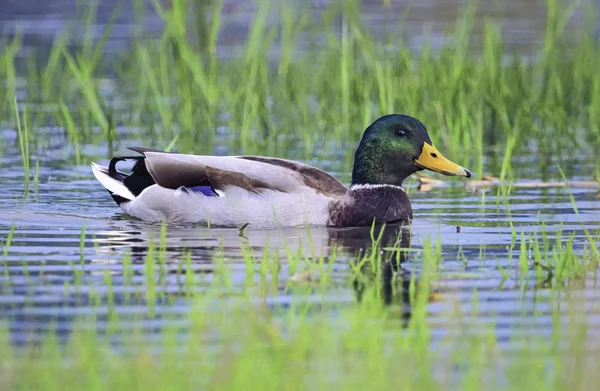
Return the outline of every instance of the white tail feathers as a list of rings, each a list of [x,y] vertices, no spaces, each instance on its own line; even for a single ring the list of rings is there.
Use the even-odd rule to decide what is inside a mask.
[[[99,165],[95,163],[91,163],[93,173],[96,178],[106,189],[115,194],[128,200],[132,200],[136,197],[131,192],[124,184],[119,181],[113,178],[108,174],[108,170],[106,167]]]

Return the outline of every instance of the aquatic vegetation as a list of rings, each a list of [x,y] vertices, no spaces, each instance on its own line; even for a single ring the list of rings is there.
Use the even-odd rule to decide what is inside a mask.
[[[34,343],[13,346],[9,318],[0,326],[0,378],[4,389],[60,389],[66,387],[146,387],[164,389],[230,388],[275,389],[336,388],[377,389],[401,385],[406,389],[479,389],[484,383],[487,389],[585,389],[597,380],[597,360],[589,359],[588,316],[577,299],[577,283],[586,279],[584,270],[598,263],[598,256],[574,249],[572,235],[566,241],[558,234],[553,245],[542,226],[535,236],[516,235],[513,246],[519,254],[523,302],[547,308],[555,326],[551,336],[515,334],[509,352],[495,334],[495,322],[501,322],[501,314],[490,314],[492,324],[478,323],[478,293],[473,291],[473,307],[468,309],[444,298],[444,283],[450,277],[439,269],[443,258],[438,240],[425,242],[421,252],[408,251],[406,234],[395,244],[397,236],[378,229],[371,232],[372,245],[363,255],[348,258],[350,274],[343,281],[335,278],[332,266],[344,259],[347,249],[335,246],[326,257],[310,258],[306,254],[289,252],[285,263],[296,265],[294,271],[280,267],[282,261],[266,246],[260,254],[245,246],[243,255],[247,278],[244,285],[232,284],[233,270],[217,252],[213,258],[212,278],[206,280],[203,273],[193,272],[187,255],[178,260],[176,278],[167,278],[173,267],[167,248],[168,228],[163,225],[158,236],[148,242],[141,279],[132,281],[131,254],[125,255],[118,272],[106,270],[101,274],[104,287],[100,293],[91,286],[80,286],[89,294],[79,296],[90,309],[88,316],[80,316],[66,335],[50,325],[45,331],[33,331]],[[348,285],[355,286],[352,303],[328,302],[327,293]],[[392,275],[387,272],[387,255],[404,252],[404,273]],[[447,306],[446,320],[441,324],[427,314],[430,302]],[[120,308],[142,301],[148,311],[131,315],[116,306],[118,300]],[[191,302],[183,314],[173,310],[179,297]],[[290,293],[293,300],[282,305],[275,300],[280,290]],[[154,333],[150,321],[158,317],[164,322],[159,335]],[[126,281],[118,291],[113,288],[115,279]],[[548,294],[538,292],[544,283]],[[177,291],[169,286],[178,280]],[[522,316],[537,316],[528,310]]]
[[[165,26],[159,36],[137,29],[127,51],[107,54],[105,46],[119,10],[99,36],[94,33],[95,7],[84,7],[85,34],[79,43],[67,27],[48,53],[25,52],[22,34],[0,38],[0,131],[16,135],[0,139],[0,156],[11,152],[10,172],[22,170],[25,194],[32,183],[36,199],[23,197],[20,185],[7,201],[38,209],[20,219],[7,207],[0,221],[0,312],[0,389],[301,389],[335,389],[588,390],[598,384],[597,301],[598,238],[597,195],[589,190],[600,177],[595,147],[600,141],[600,42],[591,34],[592,24],[565,29],[578,4],[547,0],[547,27],[534,50],[522,54],[507,48],[499,26],[487,21],[482,37],[472,37],[475,4],[468,6],[441,46],[425,39],[419,49],[409,46],[402,21],[381,35],[361,22],[359,0],[332,2],[316,13],[300,1],[256,1],[252,26],[242,48],[220,47],[218,38],[227,14],[222,1],[175,0],[152,3]],[[393,111],[422,118],[437,146],[460,164],[474,169],[479,185],[409,181],[406,189],[420,205],[416,239],[395,230],[340,231],[264,232],[242,227],[238,230],[142,225],[105,213],[99,225],[94,208],[73,218],[74,226],[58,228],[50,213],[39,223],[39,211],[57,201],[89,207],[87,182],[51,198],[45,192],[49,157],[58,143],[66,145],[59,165],[71,172],[137,143],[186,153],[271,155],[307,161],[338,173],[351,165],[355,145],[369,122]],[[531,194],[514,161],[524,155],[546,203],[523,209]],[[138,20],[144,20],[145,2],[133,1]],[[39,224],[57,233],[40,238]],[[449,200],[440,205],[425,202],[436,196]],[[275,8],[279,24],[270,23]],[[453,205],[457,198],[468,205]]]
[[[190,35],[189,0],[173,0],[169,9],[155,2],[156,10],[166,26],[160,37],[136,36],[128,53],[103,55],[104,46],[111,29],[110,23],[97,40],[88,28],[79,49],[68,48],[67,34],[58,37],[48,57],[31,61],[25,86],[18,82],[22,74],[15,58],[22,44],[19,34],[4,44],[0,72],[8,87],[1,94],[0,113],[9,114],[16,93],[45,107],[33,115],[31,129],[42,122],[63,128],[65,140],[73,144],[79,162],[89,162],[90,157],[81,158],[80,143],[108,143],[111,150],[120,146],[123,139],[133,136],[118,129],[136,128],[135,139],[146,138],[162,149],[170,144],[180,152],[213,153],[215,137],[224,138],[233,153],[261,154],[306,159],[340,154],[346,164],[352,160],[352,148],[369,122],[382,115],[399,111],[422,119],[437,144],[452,156],[459,156],[462,165],[476,168],[480,175],[486,171],[502,179],[515,177],[509,163],[515,153],[545,152],[537,164],[546,173],[552,157],[586,152],[599,141],[600,116],[594,114],[599,103],[598,46],[586,26],[567,33],[564,29],[574,10],[555,0],[547,1],[548,23],[539,50],[525,54],[507,52],[497,25],[487,23],[480,51],[473,51],[469,45],[474,6],[467,7],[446,44],[433,48],[427,40],[418,51],[403,44],[402,26],[379,38],[360,22],[358,2],[331,2],[317,18],[309,17],[311,11],[302,5],[280,4],[281,25],[267,23],[270,2],[258,2],[248,39],[240,56],[228,56],[217,44],[223,3],[219,1],[201,9],[195,19],[207,19],[199,38]],[[30,139],[43,146],[43,134],[33,129]],[[94,7],[88,7],[83,20],[93,20]],[[299,50],[299,41],[320,42]],[[484,168],[484,155],[490,156]]]
[[[28,113],[26,107],[23,112],[24,117],[22,122],[19,114],[19,110],[16,98],[14,102],[14,107],[17,124],[18,135],[24,173],[25,194],[27,194],[29,190],[30,178],[30,166],[29,143],[29,128],[27,123]]]

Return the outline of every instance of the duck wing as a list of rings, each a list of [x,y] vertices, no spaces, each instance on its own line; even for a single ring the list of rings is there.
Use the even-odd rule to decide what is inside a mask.
[[[309,188],[318,193],[328,196],[341,196],[346,194],[348,189],[334,177],[322,170],[310,165],[289,160],[276,158],[255,156],[213,156],[182,154],[162,152],[145,148],[130,148],[135,151],[143,154],[148,171],[157,184],[163,187],[174,189],[184,186],[189,187],[209,185],[220,190],[232,186],[239,187],[251,192],[260,192],[267,189],[282,192],[291,193],[303,191]]]

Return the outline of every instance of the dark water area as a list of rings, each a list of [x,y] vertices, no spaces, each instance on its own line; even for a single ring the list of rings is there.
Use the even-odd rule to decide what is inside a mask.
[[[118,304],[126,294],[145,289],[145,261],[150,243],[158,243],[161,227],[125,217],[92,174],[89,166],[74,164],[72,147],[63,143],[39,155],[39,183],[30,185],[29,194],[25,198],[21,159],[14,132],[0,129],[2,140],[0,160],[0,255],[5,269],[0,275],[0,318],[8,319],[14,340],[22,342],[57,323],[58,332],[67,336],[76,317],[93,312],[98,314],[98,329],[105,328],[108,316],[106,273],[110,274],[121,328],[131,326],[126,320],[148,313],[148,305],[143,299],[133,300],[122,306]],[[446,311],[458,302],[470,312],[474,288],[478,291],[479,319],[486,321],[491,314],[497,315],[497,337],[505,342],[528,326],[536,333],[552,333],[551,307],[536,304],[536,295],[545,295],[544,287],[522,286],[518,271],[519,246],[512,248],[512,223],[518,234],[532,235],[540,232],[543,221],[550,242],[555,242],[561,231],[564,243],[573,232],[573,248],[579,255],[585,250],[588,230],[594,233],[600,228],[600,201],[597,188],[514,188],[508,198],[509,210],[503,202],[498,203],[494,189],[484,194],[471,192],[458,181],[450,181],[452,186],[421,192],[413,183],[409,186],[414,212],[412,247],[421,251],[429,240],[435,244],[439,237],[442,253],[442,276],[437,300],[428,306],[429,315],[440,325],[435,332],[443,334]],[[214,267],[213,255],[220,253],[232,274],[233,283],[241,286],[246,274],[242,246],[250,246],[259,256],[267,246],[270,253],[277,252],[285,262],[285,246],[294,246],[326,256],[336,243],[352,250],[365,246],[369,236],[364,230],[336,230],[316,228],[309,232],[315,248],[306,248],[307,233],[305,229],[271,230],[248,230],[244,239],[237,230],[182,226],[171,226],[166,239],[167,257],[166,294],[174,304],[156,306],[158,317],[145,319],[147,329],[160,329],[162,322],[174,322],[191,308],[189,301],[180,295],[181,279],[176,272],[190,251],[193,272],[205,278],[196,290],[208,289]],[[74,16],[77,8],[74,0],[46,2],[30,0],[12,0],[0,4],[0,34],[7,36],[19,29],[24,34],[24,46],[32,51],[50,49],[54,38]],[[481,31],[484,18],[501,22],[507,46],[526,51],[541,40],[546,21],[545,1],[487,1],[480,1],[475,22],[475,32]],[[433,42],[442,43],[444,29],[452,26],[465,2],[459,1],[415,1],[405,24],[408,45],[418,49],[427,34]],[[219,51],[225,56],[233,54],[245,40],[254,9],[252,2],[225,1]],[[407,2],[393,2],[388,8],[380,1],[364,1],[361,19],[379,35],[397,24],[406,8]],[[106,49],[115,52],[126,49],[137,27],[133,6],[125,2]],[[600,289],[593,275],[583,277],[577,292],[586,299],[584,305],[594,327],[600,332]],[[540,180],[537,156],[521,156],[514,159],[514,169],[522,180]],[[568,162],[570,180],[593,181],[594,163],[586,157]],[[324,300],[342,305],[352,305],[358,299],[355,287],[342,284]],[[98,37],[118,2],[101,0],[93,32]],[[149,34],[160,34],[162,24],[148,2],[144,27]],[[335,279],[344,282],[350,275],[346,257],[337,257],[333,266]],[[83,155],[109,159],[106,145],[81,145]],[[350,169],[332,159],[326,169],[347,182]],[[281,278],[281,292],[268,298],[270,304],[287,304],[292,298],[284,289],[287,281]],[[131,254],[132,274],[130,284],[125,284],[122,261],[125,254]],[[405,264],[406,271],[418,273],[421,267],[418,250]],[[577,11],[570,26],[583,23],[583,11]],[[316,14],[328,4],[324,1],[312,2]],[[392,305],[403,306],[402,297],[391,297]],[[484,171],[488,173],[494,162],[484,162]],[[574,214],[570,191],[579,212]],[[5,244],[14,229],[10,248]],[[75,30],[83,34],[81,23]],[[314,295],[313,300],[323,300],[321,296]]]
[[[434,49],[442,45],[448,31],[452,31],[455,24],[463,15],[469,2],[464,0],[387,1],[375,0],[363,0],[360,12],[360,19],[364,26],[377,37],[382,37],[402,27],[405,46],[418,50],[427,39]],[[43,53],[50,48],[54,39],[68,26],[72,26],[74,32],[69,35],[71,45],[77,45],[85,34],[86,24],[82,16],[89,6],[96,3],[76,0],[61,0],[50,2],[35,0],[8,0],[0,4],[0,35],[7,36],[19,31],[23,34],[25,48]],[[474,15],[472,45],[475,49],[481,47],[485,21],[494,22],[499,26],[508,50],[527,54],[543,40],[548,16],[546,0],[531,0],[525,1],[513,0],[500,2],[488,0],[480,0]],[[99,2],[94,23],[91,30],[94,37],[99,38],[111,18],[116,15],[106,50],[116,53],[128,48],[132,36],[143,31],[144,37],[160,35],[163,24],[151,1],[130,1],[104,0]],[[247,38],[258,2],[224,0],[222,14],[218,53],[223,57],[234,56],[241,52],[241,48]],[[583,5],[573,9],[573,14],[566,26],[568,31],[584,25],[587,19],[596,21],[600,15],[592,15]],[[316,24],[331,1],[321,0],[302,4],[313,12]],[[269,26],[275,26],[281,23],[277,7],[281,2],[272,1],[273,9],[269,17]],[[162,0],[161,4],[168,6],[169,0]],[[598,0],[593,0],[589,4],[599,5]],[[600,30],[595,28],[594,33],[598,35]]]

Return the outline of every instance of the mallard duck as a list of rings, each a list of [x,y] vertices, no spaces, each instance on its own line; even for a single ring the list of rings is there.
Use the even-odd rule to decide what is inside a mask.
[[[446,159],[434,146],[424,125],[418,120],[407,115],[391,114],[377,119],[365,131],[355,152],[351,183],[348,188],[334,177],[318,168],[298,162],[279,158],[255,156],[211,156],[171,153],[145,148],[129,148],[141,155],[112,158],[107,168],[92,162],[93,173],[124,212],[145,221],[162,222],[206,223],[211,225],[240,227],[248,224],[253,227],[295,226],[302,225],[345,227],[387,223],[412,219],[411,203],[401,184],[408,176],[420,170],[427,169],[446,175],[471,177],[470,171]],[[123,160],[135,160],[130,174],[117,171],[116,164]]]

